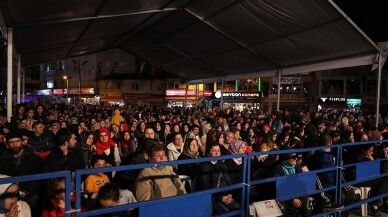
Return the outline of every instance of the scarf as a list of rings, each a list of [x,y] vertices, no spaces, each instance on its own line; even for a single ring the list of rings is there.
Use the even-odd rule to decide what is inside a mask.
[[[127,123],[123,122],[121,124],[123,127],[123,131],[121,132],[128,131],[129,131],[129,127]]]
[[[289,165],[287,161],[288,160],[283,160],[281,163],[282,168],[285,174],[286,175],[290,175],[295,174],[295,165]]]
[[[106,133],[108,138],[108,141],[106,142],[97,141],[95,145],[96,149],[96,153],[100,155],[101,155],[105,152],[104,151],[112,147],[115,147],[115,143],[114,142],[111,138],[111,135],[108,129],[104,128],[100,128],[99,131],[98,135],[100,139],[100,135],[103,133]]]
[[[184,154],[184,155],[194,159],[197,158],[199,158],[200,153],[198,151],[196,152],[192,152],[190,149],[190,143],[194,140],[196,140],[192,138],[188,138],[185,143],[184,145],[182,154]],[[197,144],[198,146],[198,142],[197,140]]]
[[[247,146],[245,142],[240,140],[232,140],[228,148],[228,154],[234,155],[239,154],[239,150],[244,143]],[[241,165],[242,163],[242,158],[233,158],[233,160],[237,165]]]
[[[131,135],[130,133],[127,129],[126,131],[124,130],[121,135],[120,146],[121,144],[121,149],[122,153],[125,153],[125,149],[127,149],[129,153],[133,153],[134,151],[133,149]],[[127,132],[130,136],[129,140],[126,140],[124,137],[124,136]]]

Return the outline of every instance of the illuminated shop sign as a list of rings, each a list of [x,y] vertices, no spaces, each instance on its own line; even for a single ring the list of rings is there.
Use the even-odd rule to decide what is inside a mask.
[[[226,99],[261,99],[261,93],[259,92],[252,93],[238,92],[223,92],[222,94],[225,100]],[[215,98],[221,98],[221,92],[215,92]]]
[[[185,96],[186,94],[186,90],[184,89],[169,89],[167,90],[166,91],[166,96]],[[201,90],[199,91],[198,92],[198,96],[211,96],[212,92],[210,91],[205,91]],[[197,91],[193,90],[187,90],[187,96],[193,96],[197,95],[194,93]]]
[[[342,97],[326,97],[328,98],[321,97],[320,100],[322,102],[346,102],[346,98]]]
[[[346,99],[346,104],[351,105],[361,105],[362,104],[362,100],[360,99]]]

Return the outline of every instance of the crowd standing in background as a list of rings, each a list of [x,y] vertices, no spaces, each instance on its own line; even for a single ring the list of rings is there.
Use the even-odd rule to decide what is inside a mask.
[[[48,104],[36,102],[15,105],[10,124],[5,117],[6,113],[4,108],[0,108],[0,173],[9,176],[16,176],[66,170],[73,171],[79,169],[138,164],[249,153],[253,151],[270,153],[252,159],[251,176],[256,179],[287,175],[303,172],[302,168],[317,169],[333,167],[335,159],[331,149],[302,154],[274,155],[269,151],[288,149],[295,149],[372,140],[376,140],[374,144],[344,149],[343,162],[352,163],[387,158],[387,144],[377,141],[388,138],[388,116],[377,118],[379,127],[376,127],[376,119],[373,114],[329,111],[321,112],[287,111],[265,112],[258,110],[249,110],[239,111],[229,108],[222,110],[218,108],[192,108],[153,106],[114,106]],[[85,177],[84,189],[88,202],[83,204],[83,209],[92,209],[183,194],[187,192],[223,187],[240,182],[242,162],[241,157],[223,161],[212,161],[195,164],[148,168],[141,170],[122,171],[108,174],[100,173]],[[45,182],[28,182],[17,185],[33,216],[64,216],[64,180],[49,180]],[[240,192],[232,191],[213,195],[213,213],[221,213],[240,208]],[[304,197],[285,202],[286,216],[306,216]],[[252,186],[252,200],[273,199],[274,189],[267,185]],[[388,192],[388,182],[386,177],[357,185],[372,187],[371,196]],[[317,203],[314,210],[334,209],[338,208],[329,192],[324,198],[323,203]],[[374,216],[379,216],[378,206],[388,205],[388,199],[383,199],[370,203],[369,212]],[[343,194],[343,204],[354,202],[357,198],[352,189],[346,187]],[[321,187],[333,184],[333,176],[330,172],[320,175],[319,180]],[[14,205],[0,206],[0,213],[15,213]],[[178,175],[188,176],[192,181],[192,187],[184,186]],[[119,216],[137,216],[136,211],[119,212]],[[347,181],[354,180],[354,175],[350,169],[345,175]],[[381,169],[386,173],[388,165],[383,161]],[[317,195],[317,202],[322,197]],[[343,216],[349,215],[344,211]]]

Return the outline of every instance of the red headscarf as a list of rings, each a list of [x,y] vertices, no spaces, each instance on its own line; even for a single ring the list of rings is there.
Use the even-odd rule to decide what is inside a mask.
[[[102,153],[103,155],[104,151],[112,147],[115,147],[115,143],[111,138],[111,134],[107,128],[100,128],[99,131],[99,135],[98,133],[99,139],[95,145],[96,149],[96,153],[101,155]],[[106,142],[102,142],[100,141],[100,137],[102,133],[106,133],[107,137],[108,137],[108,141]]]
[[[129,127],[127,123],[126,122],[122,122],[119,124],[123,125],[123,131],[129,131]]]

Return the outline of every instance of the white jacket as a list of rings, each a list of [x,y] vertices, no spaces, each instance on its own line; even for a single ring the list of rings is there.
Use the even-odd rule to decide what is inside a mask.
[[[17,201],[17,203],[20,213],[19,211],[18,217],[31,217],[31,211],[29,206],[26,202],[22,201]],[[0,217],[6,217],[6,214],[0,214]]]
[[[183,151],[183,144],[181,149],[180,152],[177,150],[173,142],[172,142],[167,145],[168,153],[168,160],[171,161],[177,160],[179,156],[180,156]]]

